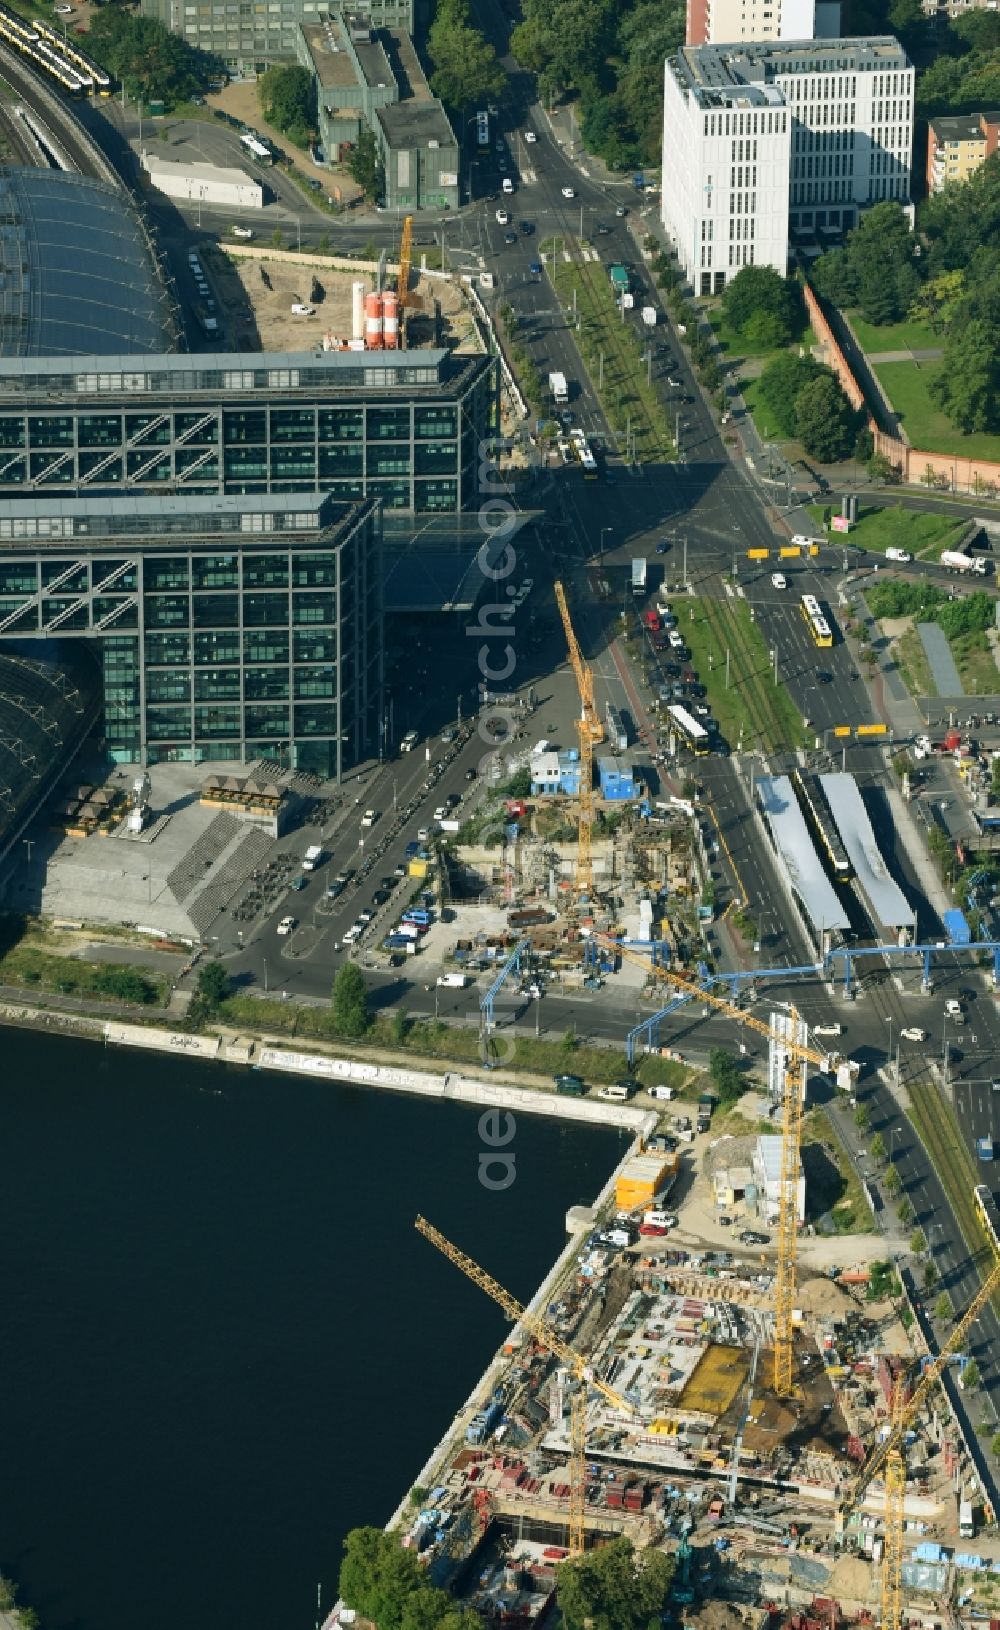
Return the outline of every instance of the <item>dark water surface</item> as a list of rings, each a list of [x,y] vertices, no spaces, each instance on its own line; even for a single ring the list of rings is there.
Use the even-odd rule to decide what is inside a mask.
[[[386,1520],[502,1339],[506,1321],[499,1309],[412,1229],[419,1210],[525,1300],[562,1247],[566,1206],[595,1196],[621,1147],[618,1134],[519,1118],[514,1144],[518,1179],[507,1193],[488,1193],[478,1182],[479,1111],[0,1029],[0,1193],[0,1566],[52,1630],[312,1630],[320,1581],[325,1609],[333,1602],[342,1538],[349,1526]]]

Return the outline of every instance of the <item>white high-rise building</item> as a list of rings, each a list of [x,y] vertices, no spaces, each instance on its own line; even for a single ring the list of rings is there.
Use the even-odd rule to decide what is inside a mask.
[[[910,194],[914,72],[900,43],[890,36],[826,41],[813,40],[686,47],[665,62],[662,220],[696,294],[719,292],[744,264],[765,264],[786,272],[790,232],[818,227],[840,230],[854,225],[862,208],[889,198],[907,204]]]

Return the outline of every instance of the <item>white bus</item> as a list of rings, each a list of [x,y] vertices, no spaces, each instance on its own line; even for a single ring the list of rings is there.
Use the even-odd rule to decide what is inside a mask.
[[[697,755],[707,754],[709,750],[709,735],[705,727],[683,707],[675,704],[668,707],[667,711],[673,728],[685,746]]]
[[[240,135],[240,143],[254,160],[263,165],[271,164],[273,160],[273,155],[270,148],[251,132],[246,132]]]

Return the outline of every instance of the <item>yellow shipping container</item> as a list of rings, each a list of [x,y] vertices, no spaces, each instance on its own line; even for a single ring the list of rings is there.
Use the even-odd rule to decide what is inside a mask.
[[[616,1180],[616,1206],[621,1211],[632,1211],[647,1202],[651,1201],[672,1170],[673,1163],[669,1158],[662,1155],[645,1154],[634,1157],[625,1164]]]
[[[415,878],[422,879],[427,876],[428,868],[428,861],[421,859],[414,859],[409,862],[408,871],[410,876]]]

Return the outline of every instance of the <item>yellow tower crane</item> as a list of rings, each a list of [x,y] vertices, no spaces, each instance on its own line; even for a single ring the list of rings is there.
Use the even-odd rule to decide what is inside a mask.
[[[422,1217],[417,1216],[415,1228],[500,1306],[514,1322],[518,1323],[571,1370],[579,1384],[570,1405],[570,1457],[569,1550],[575,1554],[584,1552],[586,1539],[586,1403],[588,1386],[592,1386],[614,1407],[627,1415],[636,1415],[634,1407],[614,1389],[594,1374],[586,1360],[558,1335],[543,1317],[524,1308],[505,1288]]]
[[[565,592],[561,581],[554,584],[556,599],[563,625],[571,664],[577,685],[581,709],[577,724],[580,746],[580,778],[578,828],[578,854],[576,874],[577,890],[582,895],[590,895],[593,885],[592,840],[593,822],[593,747],[604,739],[604,731],[595,709],[593,673],[584,660],[572,625]]]
[[[398,282],[397,290],[399,311],[402,312],[408,301],[412,253],[413,216],[409,215],[404,218],[401,234]]]
[[[839,1062],[835,1055],[823,1054],[798,1040],[799,1015],[792,1009],[786,1035],[772,1029],[770,1024],[742,1010],[729,1000],[704,989],[692,979],[655,964],[608,935],[601,934],[594,936],[600,944],[644,968],[649,975],[733,1018],[783,1049],[786,1058],[782,1099],[781,1176],[779,1197],[778,1252],[774,1310],[775,1326],[773,1388],[778,1397],[791,1396],[794,1384],[794,1316],[797,1245],[797,1183],[800,1159],[803,1098],[796,1065],[808,1060],[827,1073]]]
[[[951,1333],[940,1352],[923,1370],[908,1401],[903,1405],[903,1382],[897,1378],[893,1388],[890,1431],[881,1444],[873,1450],[847,1491],[838,1511],[839,1526],[860,1505],[873,1479],[882,1473],[885,1486],[884,1521],[885,1530],[884,1557],[881,1580],[880,1630],[902,1630],[902,1574],[904,1529],[905,1465],[902,1451],[905,1436],[928,1395],[943,1373],[951,1356],[961,1348],[970,1329],[984,1307],[1000,1286],[1000,1260],[999,1256],[976,1296]]]

